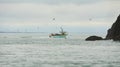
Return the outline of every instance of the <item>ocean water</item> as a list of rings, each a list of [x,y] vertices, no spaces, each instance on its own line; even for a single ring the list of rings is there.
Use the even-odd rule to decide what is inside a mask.
[[[47,33],[0,33],[0,67],[120,67],[120,42],[113,42],[112,40],[104,41],[84,41],[85,38],[89,36],[90,35],[76,34],[72,34],[67,37],[67,39],[57,38],[49,38]]]

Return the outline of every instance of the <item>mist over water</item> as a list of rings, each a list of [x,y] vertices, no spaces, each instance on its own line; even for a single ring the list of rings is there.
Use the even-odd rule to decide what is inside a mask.
[[[120,67],[120,43],[118,42],[113,42],[112,40],[104,41],[84,41],[85,38],[89,36],[88,35],[78,34],[73,34],[68,36],[67,39],[55,38],[48,38],[49,34],[45,33],[0,33],[0,67]]]

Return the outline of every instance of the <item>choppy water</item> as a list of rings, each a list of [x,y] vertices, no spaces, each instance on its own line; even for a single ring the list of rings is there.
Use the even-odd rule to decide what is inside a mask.
[[[41,33],[43,34],[35,33],[1,33],[0,36],[0,67],[120,67],[120,43],[118,42],[114,42],[110,40],[108,41],[96,41],[92,42],[88,41],[84,41],[84,38],[88,37],[85,35],[68,35],[70,36],[66,39],[54,39],[48,38],[48,34]]]

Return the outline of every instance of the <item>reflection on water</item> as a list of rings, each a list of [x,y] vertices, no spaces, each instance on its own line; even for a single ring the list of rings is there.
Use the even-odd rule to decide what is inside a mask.
[[[47,34],[14,34],[16,33],[12,34],[12,33],[10,34],[0,34],[0,67],[120,67],[120,44],[116,42],[110,41],[96,41],[92,42],[88,41],[84,41],[84,37],[80,35],[71,35],[76,37],[68,37],[68,39],[52,39],[47,37]]]

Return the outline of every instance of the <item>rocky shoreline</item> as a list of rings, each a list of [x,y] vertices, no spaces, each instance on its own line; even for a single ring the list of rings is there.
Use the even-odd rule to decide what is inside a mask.
[[[120,41],[120,15],[116,18],[118,19],[114,22],[116,23],[113,23],[112,27],[109,29],[108,30],[107,34],[105,38],[103,38],[99,36],[91,36],[85,39],[86,41],[90,41],[103,40],[109,40]]]

